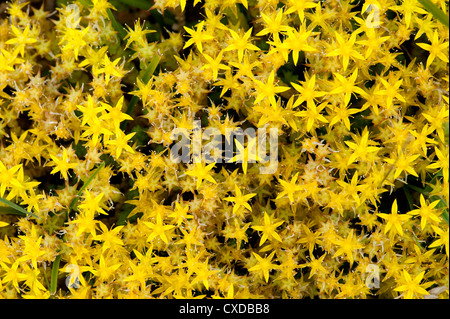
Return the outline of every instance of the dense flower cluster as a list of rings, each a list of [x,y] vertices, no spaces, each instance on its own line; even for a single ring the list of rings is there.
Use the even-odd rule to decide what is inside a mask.
[[[396,298],[448,297],[449,224],[448,73],[448,30],[415,0],[324,0],[193,0],[157,0],[151,8],[155,15],[174,21],[171,29],[139,20],[124,28],[113,17],[115,8],[106,0],[81,0],[59,7],[55,15],[22,1],[13,0],[0,21],[0,209],[0,298],[305,298]],[[243,155],[241,163],[175,162],[170,156],[174,128],[192,129],[194,120],[201,120],[202,131],[213,127],[223,133],[230,128],[277,128],[278,166],[274,174],[260,174],[263,162],[248,159],[252,141],[236,145],[235,156]],[[202,19],[188,23],[185,16],[187,6],[201,8]],[[17,216],[9,203],[20,205],[30,214]],[[444,12],[449,12],[446,0],[435,1]]]

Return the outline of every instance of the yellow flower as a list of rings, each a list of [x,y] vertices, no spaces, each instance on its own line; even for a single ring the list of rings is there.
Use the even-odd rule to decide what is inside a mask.
[[[420,283],[424,277],[425,271],[423,271],[416,276],[415,276],[413,280],[411,276],[406,270],[403,270],[403,284],[395,288],[394,291],[397,291],[404,292],[404,298],[407,299],[412,299],[413,297],[420,298],[424,296],[425,295],[429,295],[429,293],[423,288],[423,284],[421,285]]]
[[[25,51],[25,47],[30,44],[34,43],[38,41],[37,39],[30,36],[30,25],[27,25],[23,31],[23,32],[19,29],[17,28],[13,25],[11,25],[11,30],[12,30],[15,37],[15,38],[10,39],[5,42],[7,44],[18,44],[17,48],[18,48],[22,57],[24,56]]]
[[[50,154],[51,159],[53,160],[47,165],[50,165],[55,166],[51,172],[49,173],[54,174],[60,172],[64,180],[68,180],[68,170],[74,168],[79,164],[75,163],[69,163],[68,155],[67,153],[67,149],[63,147],[63,153],[62,158],[60,158]]]
[[[128,146],[128,141],[137,133],[135,132],[125,135],[125,134],[120,128],[116,128],[115,133],[115,138],[109,140],[105,142],[106,146],[107,144],[111,150],[112,154],[118,159],[123,152],[123,150],[124,150],[132,154],[136,153],[135,152],[133,148],[129,145]]]
[[[413,210],[412,210],[407,214],[414,215],[420,215],[421,219],[421,224],[422,231],[426,226],[428,221],[431,222],[433,221],[439,224],[440,220],[438,216],[438,212],[435,208],[440,201],[440,200],[433,201],[431,204],[427,205],[427,204],[424,198],[423,194],[420,194],[420,208]]]
[[[239,189],[237,185],[235,185],[235,192],[236,196],[231,196],[224,198],[224,200],[235,203],[234,204],[233,209],[233,214],[236,214],[240,207],[242,206],[246,208],[250,211],[252,211],[252,207],[248,204],[248,200],[257,195],[255,193],[243,195],[242,194],[241,190]]]
[[[186,31],[191,37],[185,44],[183,48],[184,49],[194,44],[196,44],[197,48],[201,54],[203,52],[203,48],[202,43],[208,41],[214,40],[214,36],[203,30],[204,28],[205,21],[202,21],[196,25],[196,30],[187,28],[185,25],[184,28]]]
[[[213,81],[216,81],[218,76],[218,71],[221,70],[228,70],[230,69],[227,65],[221,64],[221,62],[223,58],[223,51],[220,51],[216,58],[214,58],[206,54],[203,54],[204,58],[206,59],[208,63],[201,67],[202,71],[204,69],[208,69],[212,71],[213,75]]]
[[[311,261],[307,263],[300,265],[300,268],[308,267],[311,268],[309,277],[307,278],[310,279],[313,275],[317,274],[321,276],[324,275],[328,274],[328,270],[323,266],[323,261],[327,254],[325,253],[318,259],[316,259],[313,254],[311,257]]]
[[[144,222],[145,225],[151,229],[151,231],[147,239],[148,242],[152,241],[154,238],[158,237],[162,240],[167,244],[168,244],[168,239],[166,233],[166,231],[173,229],[176,226],[172,225],[169,225],[163,224],[162,216],[159,212],[156,217],[156,223],[150,222]]]
[[[275,86],[274,83],[275,74],[273,70],[272,70],[268,78],[266,83],[263,82],[258,80],[255,80],[256,88],[256,93],[255,91],[256,98],[254,103],[257,104],[262,100],[267,97],[271,103],[272,105],[276,105],[275,96],[275,94],[283,92],[289,90],[289,87],[279,86]]]
[[[229,29],[230,34],[231,33],[232,38],[233,39],[229,40],[228,46],[223,50],[226,51],[230,51],[237,50],[238,52],[238,60],[239,64],[242,60],[244,55],[245,50],[257,51],[261,50],[258,47],[250,43],[250,38],[252,31],[253,28],[251,28],[242,36],[241,36],[235,31],[231,29]]]
[[[99,263],[95,265],[95,274],[101,282],[102,281],[108,281],[111,277],[115,277],[117,271],[122,264],[119,259],[114,260],[113,258],[109,258],[105,259],[105,257],[102,253],[100,256]]]
[[[332,106],[328,105],[328,107],[332,109],[332,114],[333,114],[329,123],[330,126],[334,126],[335,124],[343,122],[346,128],[350,131],[351,126],[350,119],[351,115],[358,113],[362,110],[354,108],[348,108],[346,104],[342,103],[341,103],[337,106]]]
[[[345,140],[345,144],[354,152],[349,157],[347,165],[349,165],[358,159],[362,161],[366,160],[369,153],[377,152],[381,149],[378,147],[368,145],[375,143],[369,140],[369,131],[367,127],[365,127],[360,138],[354,137],[355,140],[358,139],[357,143],[346,141]]]
[[[219,272],[219,270],[210,270],[211,266],[208,265],[208,259],[203,263],[199,263],[196,268],[195,272],[196,274],[192,282],[194,284],[198,282],[202,282],[204,285],[206,289],[210,289],[209,282],[209,277]]]
[[[412,164],[416,159],[420,157],[420,154],[406,155],[402,152],[399,153],[401,154],[396,154],[396,158],[389,158],[385,159],[386,162],[392,164],[395,168],[394,179],[400,176],[400,175],[403,171],[417,177],[418,176],[415,170],[414,169],[414,165]]]
[[[194,177],[196,177],[196,188],[199,189],[201,185],[203,180],[205,179],[215,184],[217,183],[214,179],[209,172],[215,165],[215,163],[212,163],[206,166],[202,163],[196,163],[195,166],[192,166],[189,171],[186,172],[187,175]]]
[[[96,232],[95,228],[98,221],[94,219],[95,215],[95,212],[91,210],[82,210],[76,217],[74,220],[69,221],[69,224],[75,224],[77,225],[77,229],[76,236],[78,236],[87,231],[92,236],[96,236]]]
[[[275,251],[274,251],[270,254],[265,259],[254,252],[252,252],[253,256],[257,259],[257,264],[254,266],[249,268],[248,271],[251,272],[256,272],[261,275],[265,280],[266,284],[268,282],[269,278],[269,272],[273,269],[278,269],[279,267],[278,265],[272,264],[272,260],[274,255],[275,255]]]
[[[358,51],[354,49],[355,44],[357,35],[356,32],[352,33],[347,42],[341,35],[339,32],[335,32],[335,37],[337,41],[335,45],[336,48],[328,53],[327,56],[332,56],[330,57],[337,56],[342,57],[344,72],[347,68],[351,57],[358,60],[364,60],[364,58]]]
[[[283,189],[278,195],[275,200],[277,200],[288,194],[288,197],[291,203],[295,202],[294,201],[294,195],[297,190],[298,192],[298,185],[296,184],[298,177],[299,173],[297,172],[292,178],[290,182],[284,181],[280,179],[279,178],[279,182],[283,188]]]
[[[182,224],[181,223],[193,218],[193,216],[189,214],[189,205],[185,205],[183,208],[179,202],[175,202],[175,207],[174,212],[168,216],[174,218],[177,224],[177,228],[178,227]]]
[[[324,123],[328,123],[328,120],[320,113],[327,105],[327,103],[323,103],[316,107],[315,103],[310,103],[312,104],[307,105],[307,109],[303,111],[300,111],[294,114],[296,116],[302,117],[307,119],[306,132],[310,132],[314,125],[321,122]]]
[[[79,51],[83,49],[87,44],[85,39],[86,35],[90,30],[89,26],[83,29],[71,28],[67,27],[61,40],[59,43],[60,45],[65,43],[62,49],[63,54],[71,56],[73,55],[74,59],[78,60]]]
[[[311,231],[310,227],[304,224],[301,225],[303,231],[300,238],[296,243],[307,244],[310,255],[312,255],[314,249],[316,245],[322,245],[323,241],[320,239],[324,236],[322,236],[320,230],[316,231]]]
[[[442,245],[445,246],[445,249],[447,257],[449,257],[449,228],[447,223],[446,229],[445,231],[442,229],[434,225],[432,225],[432,227],[434,231],[438,236],[439,234],[439,238],[429,245],[430,248],[438,247]]]
[[[91,65],[94,67],[98,67],[98,66],[104,58],[104,56],[108,50],[108,46],[104,46],[97,51],[95,51],[92,47],[88,46],[87,48],[86,57],[83,61],[79,63],[78,67],[83,67]]]
[[[315,103],[315,99],[323,96],[327,93],[323,91],[318,91],[315,86],[316,75],[314,73],[310,78],[304,81],[302,85],[295,83],[291,83],[295,90],[299,92],[300,94],[293,105],[294,108],[300,105],[306,100],[308,107],[312,107]]]
[[[263,234],[260,241],[260,246],[268,239],[274,238],[280,242],[282,242],[281,238],[277,232],[276,233],[276,228],[283,224],[284,221],[274,222],[272,222],[270,216],[265,212],[264,211],[263,225],[258,226],[252,226],[252,228],[258,231],[261,231]]]
[[[280,39],[279,34],[284,31],[287,31],[287,26],[283,20],[284,14],[283,9],[277,10],[279,11],[274,11],[272,15],[265,14],[264,12],[261,12],[261,17],[264,24],[264,29],[255,35],[258,36],[262,36],[266,35],[270,33],[275,41],[279,41]]]
[[[416,17],[416,14],[428,14],[428,12],[421,7],[420,2],[413,0],[403,0],[400,5],[392,6],[389,9],[394,10],[402,12],[405,22],[406,27],[409,28],[412,20],[412,17]]]
[[[11,191],[5,199],[10,200],[17,196],[17,195],[24,199],[28,198],[27,191],[29,191],[40,184],[40,182],[32,182],[34,181],[29,182],[29,177],[25,178],[23,167],[24,166],[21,166],[18,171],[17,176],[11,180]]]
[[[140,21],[139,17],[135,22],[134,29],[129,28],[128,26],[128,33],[124,38],[124,40],[127,40],[125,47],[126,50],[133,42],[142,47],[146,45],[147,44],[146,39],[146,34],[157,32],[154,30],[143,30]]]
[[[97,114],[103,111],[106,108],[103,106],[97,106],[97,101],[90,95],[88,95],[88,98],[86,102],[85,101],[85,106],[81,105],[77,105],[77,107],[83,114],[81,125],[83,125],[94,122],[94,118],[97,118]]]
[[[228,162],[233,163],[242,163],[242,166],[244,174],[247,174],[247,171],[248,163],[253,163],[257,161],[261,161],[261,158],[259,156],[256,145],[257,138],[255,136],[254,138],[250,138],[250,142],[249,140],[247,147],[244,147],[237,139],[236,142],[237,154],[231,158]]]
[[[355,69],[351,76],[347,78],[338,73],[334,73],[335,80],[336,86],[329,94],[337,94],[344,93],[344,105],[348,105],[350,101],[352,93],[357,93],[363,97],[367,97],[367,93],[361,88],[355,84],[358,74],[358,69]]]
[[[2,282],[4,284],[12,283],[12,285],[16,290],[19,294],[20,293],[19,284],[19,282],[26,280],[27,276],[23,273],[21,267],[19,269],[19,264],[21,264],[17,259],[9,268],[6,264],[2,264],[1,267],[5,272],[5,276],[3,277]]]
[[[288,8],[285,14],[288,14],[296,12],[299,16],[301,22],[302,21],[303,23],[304,18],[304,14],[306,9],[314,8],[319,6],[317,3],[312,0],[288,0],[287,6]]]
[[[104,74],[105,76],[105,80],[106,84],[108,84],[112,76],[119,78],[122,78],[126,73],[126,71],[122,70],[122,67],[118,67],[117,65],[121,59],[121,57],[119,57],[113,61],[110,60],[107,54],[105,54],[100,64],[102,66],[99,68],[94,68],[92,72],[96,77],[100,74]]]
[[[428,169],[442,169],[445,184],[446,183],[448,183],[449,179],[449,154],[448,147],[445,151],[445,156],[444,153],[437,147],[435,147],[435,151],[438,158],[436,162],[431,164],[426,167]]]
[[[238,250],[241,249],[241,241],[248,242],[248,237],[246,233],[247,229],[250,227],[250,223],[241,223],[244,225],[240,225],[239,218],[234,218],[234,226],[231,226],[228,224],[223,232],[226,241],[230,238],[234,238],[236,239],[237,247]]]
[[[110,230],[108,230],[107,226],[101,222],[98,223],[99,226],[102,231],[102,235],[95,235],[94,240],[102,241],[102,253],[109,248],[112,248],[113,250],[118,246],[123,246],[124,244],[122,240],[119,235],[120,232],[124,226],[117,226]]]
[[[110,4],[108,0],[91,0],[92,2],[92,6],[89,17],[97,18],[97,14],[98,15],[102,17],[106,17],[108,16],[107,11],[109,8],[113,10],[116,10],[112,4]]]
[[[336,244],[340,247],[339,248],[335,253],[333,256],[333,258],[337,257],[341,255],[345,254],[350,264],[350,268],[353,264],[354,260],[354,255],[358,249],[364,248],[364,244],[361,243],[358,238],[354,238],[354,230],[352,229],[349,233],[346,239],[337,238]]]
[[[389,233],[393,236],[396,234],[403,236],[403,223],[408,220],[412,217],[406,214],[398,214],[398,208],[397,199],[395,199],[392,205],[391,210],[391,214],[382,213],[378,213],[377,216],[381,217],[387,221],[387,224],[385,226],[384,233],[391,232]]]
[[[0,161],[0,197],[3,197],[7,187],[10,187],[11,183],[11,182],[14,178],[16,173],[22,166],[22,164],[18,165],[16,165],[8,169],[3,163],[4,162]]]
[[[297,65],[300,54],[300,52],[314,52],[318,50],[312,46],[308,44],[308,40],[311,35],[312,31],[311,30],[307,31],[306,27],[303,23],[298,30],[290,27],[285,31],[286,36],[285,40],[281,43],[277,43],[277,41],[267,43],[274,45],[277,49],[273,51],[269,52],[269,54],[274,53],[278,50],[282,54],[285,61],[288,62],[288,53],[292,51],[292,54],[294,65]]]
[[[99,213],[107,215],[107,213],[103,210],[102,206],[102,202],[101,202],[104,195],[104,193],[100,193],[95,197],[92,196],[90,191],[86,190],[84,196],[84,197],[80,205],[78,205],[78,208],[83,211],[87,213],[91,213],[94,214],[98,212]]]
[[[120,128],[120,123],[125,120],[133,120],[133,118],[129,115],[123,112],[122,111],[124,98],[122,95],[117,102],[115,107],[111,107],[110,105],[105,103],[101,103],[104,108],[104,109],[108,111],[109,112],[103,115],[99,118],[106,121],[111,120],[113,124],[115,131],[118,131]]]
[[[37,235],[37,230],[35,225],[33,225],[30,234],[19,236],[24,242],[23,256],[18,259],[18,261],[31,261],[34,269],[38,271],[37,263],[39,258],[46,252],[41,248],[43,248],[41,244],[44,237]]]
[[[388,108],[392,106],[393,100],[395,98],[402,102],[406,102],[402,94],[401,95],[398,91],[403,82],[404,81],[400,79],[396,81],[393,85],[381,77],[380,80],[381,82],[385,88],[384,90],[378,90],[373,94],[387,97],[387,101],[386,103]]]

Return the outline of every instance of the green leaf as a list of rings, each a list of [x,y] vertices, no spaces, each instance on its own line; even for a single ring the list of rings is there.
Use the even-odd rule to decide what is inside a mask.
[[[22,207],[5,199],[1,197],[0,198],[0,202],[10,207],[0,207],[0,211],[2,211],[10,214],[23,215],[28,215],[38,218],[36,215],[30,212],[29,212]],[[14,210],[15,212],[15,213],[13,212]]]
[[[418,0],[434,17],[440,21],[448,28],[449,28],[449,18],[442,10],[429,0]]]
[[[447,145],[449,142],[450,131],[449,122],[447,121],[443,123],[442,126],[444,130],[444,135]]]
[[[443,218],[447,223],[448,225],[449,223],[449,215],[448,211],[444,211],[441,216],[443,217]]]
[[[127,33],[125,29],[115,18],[110,8],[108,8],[107,11],[108,16],[115,30],[117,31],[120,38],[122,41],[127,35]]]
[[[25,215],[23,213],[16,210],[16,209],[9,207],[1,206],[0,209],[0,214],[7,214],[23,216]]]
[[[410,211],[414,209],[412,195],[411,197],[411,193],[410,193],[408,188],[407,187],[403,187],[404,192],[409,206],[409,209]]]
[[[58,255],[53,263],[51,277],[50,287],[49,291],[51,295],[55,294],[56,293],[57,285],[58,273],[60,261],[61,256],[59,255]]]
[[[145,83],[147,83],[150,79],[156,69],[156,68],[160,62],[161,59],[159,55],[155,55],[152,59],[152,60],[146,69],[142,77],[142,81]]]
[[[131,139],[132,142],[139,146],[147,145],[149,140],[149,137],[145,129],[140,126],[141,125],[137,125],[133,127],[131,131],[136,133]]]
[[[404,185],[408,188],[409,188],[415,191],[423,194],[426,195],[430,192],[429,191],[425,189],[420,188],[416,186],[408,184]]]

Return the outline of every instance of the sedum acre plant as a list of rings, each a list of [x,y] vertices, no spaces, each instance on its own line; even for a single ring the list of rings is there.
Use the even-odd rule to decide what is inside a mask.
[[[442,0],[429,1],[439,17],[415,0],[204,0],[112,1],[104,0],[57,1],[55,12],[41,4],[14,0],[0,7],[5,10],[0,17],[0,298],[448,298],[449,227],[448,222],[449,184],[448,108],[449,104],[449,34],[444,22],[449,3]]]

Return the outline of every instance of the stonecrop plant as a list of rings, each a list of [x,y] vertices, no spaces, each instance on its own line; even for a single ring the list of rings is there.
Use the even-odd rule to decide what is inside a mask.
[[[54,8],[46,8],[43,1],[12,1],[0,4],[0,298],[440,298],[449,298],[449,63],[448,1],[440,0],[154,0],[97,0],[57,1]],[[178,153],[172,151],[179,138],[174,133],[178,128],[185,132],[187,161],[176,160]],[[264,129],[273,135],[261,139],[247,135],[241,141],[226,132]],[[271,171],[264,171],[269,156],[276,161]],[[212,139],[207,130],[222,134]],[[223,156],[227,145],[232,155]]]

